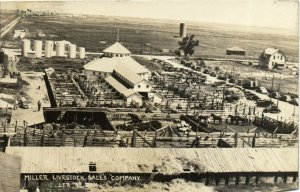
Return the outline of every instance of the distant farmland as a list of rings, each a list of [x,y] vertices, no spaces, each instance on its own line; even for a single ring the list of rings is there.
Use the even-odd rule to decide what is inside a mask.
[[[15,12],[11,11],[4,10],[0,10],[0,26],[4,27],[2,26],[4,26],[15,19],[16,17]]]
[[[116,32],[118,27],[120,31],[120,41],[134,53],[153,54],[159,54],[159,49],[170,49],[170,54],[173,54],[178,45],[178,33],[179,23],[172,22],[144,20],[140,19],[130,19],[99,16],[77,17],[56,16],[52,17],[23,18],[16,28],[28,29],[30,39],[41,39],[66,40],[81,46],[86,47],[87,51],[101,51],[106,47],[116,41]],[[201,45],[195,49],[195,56],[212,56],[221,57],[225,55],[225,49],[234,46],[238,46],[246,50],[247,56],[251,58],[258,58],[259,54],[267,47],[276,47],[285,52],[290,61],[298,61],[298,37],[293,36],[270,34],[264,32],[248,32],[241,30],[222,27],[215,25],[196,25],[187,23],[187,34],[194,34],[199,41]],[[37,34],[41,32],[45,33],[46,37],[39,37]],[[250,30],[255,31],[255,29]]]

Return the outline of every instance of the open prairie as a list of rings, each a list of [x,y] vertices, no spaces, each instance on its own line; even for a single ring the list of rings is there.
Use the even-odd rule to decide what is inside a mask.
[[[131,18],[96,16],[69,16],[64,15],[59,16],[23,18],[15,29],[27,29],[27,38],[38,39],[66,40],[81,46],[86,47],[87,51],[101,51],[110,44],[116,41],[116,32],[119,27],[120,33],[120,41],[134,53],[153,54],[159,54],[161,49],[170,49],[170,54],[174,54],[175,49],[178,47],[179,22],[168,20],[155,20]],[[187,35],[194,34],[196,39],[200,40],[200,46],[195,48],[195,56],[225,57],[225,50],[230,47],[237,46],[246,50],[246,58],[253,59],[257,58],[264,49],[268,47],[276,47],[280,49],[285,53],[290,61],[298,61],[298,36],[288,35],[283,31],[280,35],[280,31],[268,28],[241,27],[225,25],[186,22],[187,28]],[[39,36],[42,32],[46,36]]]

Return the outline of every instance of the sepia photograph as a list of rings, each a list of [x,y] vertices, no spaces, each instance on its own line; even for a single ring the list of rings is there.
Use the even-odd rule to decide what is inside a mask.
[[[41,1],[12,0],[0,1],[0,192],[203,192],[273,192],[298,190],[299,156],[298,130],[299,124],[299,70],[299,0],[75,0]]]

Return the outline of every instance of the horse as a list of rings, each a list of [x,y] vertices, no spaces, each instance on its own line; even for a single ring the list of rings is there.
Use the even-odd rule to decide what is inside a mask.
[[[220,116],[218,116],[212,113],[211,116],[212,118],[213,116],[214,125],[215,123],[215,121],[218,120],[220,125],[221,123],[222,125],[222,117]]]
[[[245,123],[250,124],[249,119],[246,117],[236,116],[237,125],[239,121],[241,121],[243,126],[244,124]]]
[[[239,115],[233,116],[234,115],[229,115],[226,120],[227,123],[227,119],[230,118],[230,122],[232,125],[235,120],[236,124],[237,126],[241,120],[242,124],[243,125],[245,124],[243,123],[248,123],[249,125],[249,120],[245,117],[237,116]]]
[[[226,124],[228,122],[228,118],[230,118],[230,124],[233,124],[234,121],[236,121],[236,116],[231,115],[228,115],[227,119],[226,117]]]
[[[210,118],[206,115],[202,116],[204,115],[199,115],[198,117],[198,121],[201,122],[201,120],[207,121],[208,118]]]

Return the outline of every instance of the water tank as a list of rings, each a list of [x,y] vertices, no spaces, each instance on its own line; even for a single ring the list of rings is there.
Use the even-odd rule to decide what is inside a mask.
[[[34,43],[34,49],[36,58],[38,58],[42,57],[42,41],[38,40],[35,40]]]
[[[56,44],[56,56],[60,57],[64,57],[65,55],[65,42],[61,41],[57,41]]]
[[[186,28],[185,23],[180,23],[180,29],[179,34],[181,38],[185,37],[186,35]]]
[[[80,59],[84,59],[85,57],[85,48],[83,47],[79,47],[79,57]]]
[[[50,58],[52,56],[53,48],[53,42],[51,41],[46,41],[45,44],[45,56],[46,58]]]
[[[28,56],[28,52],[31,51],[30,44],[31,43],[30,40],[26,39],[25,39],[23,40],[22,41],[22,56],[27,57]]]
[[[76,58],[76,45],[74,44],[70,44],[69,47],[69,55],[68,53],[69,57],[70,58]]]

